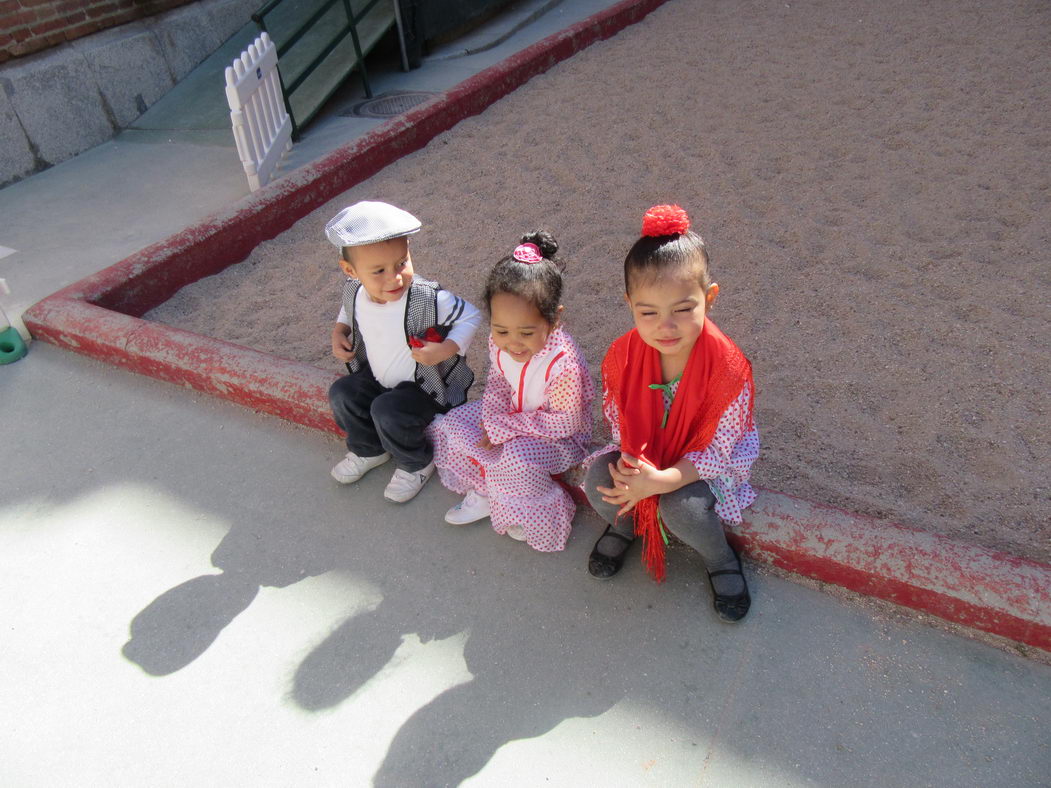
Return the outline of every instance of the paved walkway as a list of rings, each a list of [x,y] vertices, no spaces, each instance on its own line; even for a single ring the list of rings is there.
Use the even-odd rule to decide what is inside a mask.
[[[326,475],[340,448],[331,438],[36,343],[25,360],[0,368],[0,458],[0,595],[4,637],[0,657],[0,773],[3,784],[350,785],[574,785],[597,780],[610,785],[825,786],[1038,786],[1051,784],[1051,668],[924,625],[910,616],[875,611],[765,573],[751,574],[756,607],[743,625],[730,628],[714,620],[698,562],[688,552],[672,552],[668,583],[656,587],[634,563],[609,584],[590,580],[583,566],[599,524],[585,512],[564,555],[540,555],[481,526],[456,530],[440,523],[454,497],[435,484],[404,508],[382,502],[382,472],[353,489],[337,488]],[[240,198],[248,191],[230,139],[155,129],[132,132],[0,192],[0,245],[18,250],[0,261],[0,273],[14,288],[14,311]],[[431,61],[417,72],[374,69],[375,91],[444,88],[540,38],[611,3],[566,0],[501,44],[478,55]],[[290,167],[312,160],[375,124],[337,114],[358,97],[351,88],[297,146]],[[503,17],[473,40],[495,39],[515,25]]]

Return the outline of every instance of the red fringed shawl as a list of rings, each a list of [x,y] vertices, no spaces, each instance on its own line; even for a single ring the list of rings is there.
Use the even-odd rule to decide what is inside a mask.
[[[664,406],[662,391],[648,388],[653,383],[663,383],[659,351],[645,344],[635,328],[613,342],[603,361],[604,399],[615,401],[620,416],[621,452],[644,460],[662,470],[674,465],[687,453],[705,450],[709,446],[722,415],[748,383],[753,395],[750,399],[746,428],[751,429],[754,392],[751,364],[737,346],[708,319],[692,350],[678,387],[665,427],[661,428]],[[643,538],[643,563],[658,582],[665,578],[665,551],[657,516],[657,495],[638,502],[634,510],[635,534]]]

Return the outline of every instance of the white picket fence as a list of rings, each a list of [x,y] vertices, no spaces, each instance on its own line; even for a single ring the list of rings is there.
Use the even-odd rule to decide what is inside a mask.
[[[249,182],[250,191],[254,191],[270,181],[283,156],[291,149],[292,121],[286,111],[277,70],[277,47],[264,31],[225,71],[226,92],[237,149]]]

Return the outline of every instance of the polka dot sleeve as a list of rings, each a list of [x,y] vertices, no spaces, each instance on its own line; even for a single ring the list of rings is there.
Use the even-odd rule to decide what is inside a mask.
[[[726,521],[736,523],[741,522],[741,510],[754,500],[755,494],[748,484],[751,467],[759,454],[759,437],[757,427],[747,427],[747,413],[751,392],[750,387],[746,385],[739,396],[722,415],[710,445],[702,452],[689,452],[684,457],[694,465],[700,478],[707,481],[717,500],[715,511]]]

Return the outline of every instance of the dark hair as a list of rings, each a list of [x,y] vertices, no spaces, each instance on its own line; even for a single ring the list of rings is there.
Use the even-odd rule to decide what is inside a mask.
[[[493,296],[499,293],[506,293],[525,299],[534,306],[545,320],[552,325],[557,323],[563,288],[563,273],[566,263],[557,256],[558,243],[548,231],[538,230],[522,236],[520,243],[533,243],[539,248],[543,261],[536,263],[525,263],[515,260],[513,255],[506,256],[498,261],[489,273],[484,292],[484,301],[488,311]]]
[[[409,241],[408,236],[396,236],[396,237],[383,240],[368,244],[363,244],[356,246],[344,246],[340,247],[341,259],[355,266],[353,255],[354,250],[360,246],[369,246],[382,243],[388,243],[404,239],[407,246]]]
[[[636,241],[627,254],[624,264],[625,290],[630,293],[633,287],[668,275],[694,278],[707,293],[712,281],[709,256],[703,238],[690,229],[684,233],[658,236],[642,236]]]

